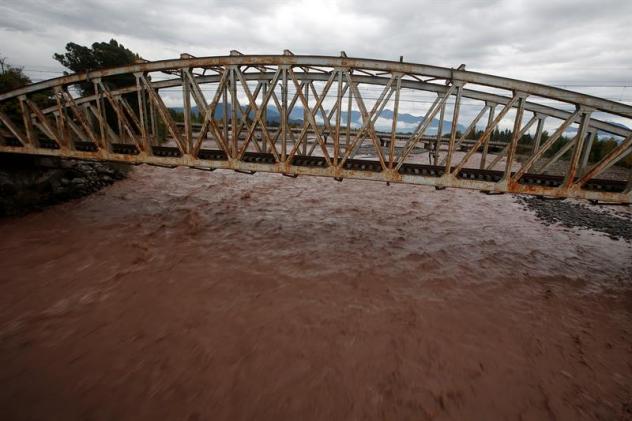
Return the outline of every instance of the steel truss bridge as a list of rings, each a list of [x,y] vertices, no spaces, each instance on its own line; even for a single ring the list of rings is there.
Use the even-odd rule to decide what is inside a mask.
[[[175,167],[184,166],[201,169],[230,169],[242,172],[273,172],[295,177],[301,175],[327,176],[339,180],[350,178],[481,190],[626,203],[632,203],[632,170],[614,166],[632,151],[632,106],[553,87],[453,68],[389,61],[349,58],[343,52],[337,57],[295,55],[286,50],[283,55],[244,55],[233,50],[229,56],[199,58],[184,54],[178,59],[151,62],[141,61],[131,65],[68,75],[32,84],[0,95],[0,110],[13,105],[14,113],[0,112],[0,152],[41,155]],[[424,118],[406,133],[401,130],[398,115],[404,114],[407,98],[428,98]],[[596,136],[605,135],[618,139],[615,148],[596,159],[590,157]],[[495,129],[508,122],[513,129],[511,138],[505,142],[491,141]],[[184,119],[177,122],[167,105],[169,96],[180,98]],[[387,110],[392,118],[391,130],[376,130],[376,125]],[[129,77],[129,86],[113,88],[112,78]],[[301,108],[303,116],[300,123],[290,117],[293,110]],[[278,122],[269,123],[270,109],[278,112]],[[354,113],[361,117],[361,124],[351,124]],[[469,116],[464,106],[476,109]],[[605,176],[617,169],[618,177]]]

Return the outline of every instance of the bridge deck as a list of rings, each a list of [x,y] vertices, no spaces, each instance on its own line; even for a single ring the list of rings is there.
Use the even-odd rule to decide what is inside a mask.
[[[337,179],[352,178],[391,182],[402,182],[414,184],[431,185],[441,188],[450,186],[445,184],[446,166],[408,163],[403,164],[395,176],[383,169],[379,161],[372,159],[349,159],[339,168],[328,167],[325,158],[321,156],[305,156],[298,154],[288,164],[280,165],[272,153],[245,152],[241,160],[230,159],[223,150],[213,149],[201,149],[195,158],[182,154],[179,148],[168,146],[153,146],[151,155],[144,154],[133,144],[112,144],[106,160],[134,164],[145,164],[169,167],[184,166],[205,170],[230,169],[253,174],[257,171],[279,173],[293,176],[308,175],[333,177]],[[472,168],[462,168],[458,173],[456,180],[460,187],[492,192],[503,192],[504,171]],[[59,155],[82,159],[104,159],[103,154],[99,152],[96,144],[89,142],[75,142],[75,151],[61,151],[58,144],[42,139],[36,151],[29,150],[28,152],[43,155]],[[564,182],[565,176],[526,173],[520,178],[519,183],[524,189],[524,193],[557,196],[555,192]],[[584,186],[586,198],[591,199],[593,193],[605,194],[615,198],[626,190],[627,182],[622,180],[594,179]],[[14,147],[9,151],[17,153],[25,152],[18,142],[14,142]]]

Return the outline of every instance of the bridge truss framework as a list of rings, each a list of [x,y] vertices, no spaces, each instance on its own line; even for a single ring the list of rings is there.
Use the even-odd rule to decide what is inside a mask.
[[[632,203],[632,170],[619,180],[600,177],[632,152],[632,130],[610,121],[611,117],[632,121],[632,106],[549,86],[457,69],[390,61],[321,56],[297,56],[286,50],[283,55],[243,55],[233,50],[229,56],[197,58],[184,53],[179,59],[150,62],[140,61],[132,65],[63,76],[0,94],[0,105],[15,104],[20,116],[0,112],[0,152],[42,155],[166,166],[186,166],[201,169],[231,169],[244,172],[274,172],[290,176],[309,175],[406,183],[558,197],[570,197],[621,203]],[[419,92],[435,96],[416,128],[405,135],[398,127],[403,92]],[[598,132],[619,138],[617,145],[600,159],[591,161],[591,149]],[[176,89],[182,97],[183,122],[176,122],[161,93]],[[509,117],[513,119],[511,140],[501,145],[491,142],[492,133]],[[375,125],[389,104],[393,123],[390,132],[377,131]],[[480,104],[480,110],[465,123],[461,106],[466,99]],[[112,89],[108,79],[127,74],[133,82],[125,88]],[[279,112],[278,126],[271,127],[267,116],[271,106]],[[297,103],[304,110],[300,125],[290,118]],[[93,93],[83,96],[77,94],[79,84],[91,86]],[[361,116],[360,127],[352,127],[351,118],[354,112]],[[35,98],[44,94],[52,103],[42,106]],[[365,87],[376,89],[377,97],[369,98]],[[435,134],[427,134],[434,121],[439,123]],[[169,76],[166,80],[152,81],[155,74]],[[554,122],[550,135],[544,128],[548,122]],[[420,152],[429,156],[427,162],[419,159]],[[533,133],[528,144],[524,141],[526,133]],[[160,130],[165,132],[166,143],[161,142]],[[444,121],[452,122],[444,134]],[[570,140],[564,139],[569,132],[574,133]],[[476,132],[477,124],[485,128]]]

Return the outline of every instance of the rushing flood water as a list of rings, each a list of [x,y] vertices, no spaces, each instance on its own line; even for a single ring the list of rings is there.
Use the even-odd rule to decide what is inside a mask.
[[[271,174],[244,175],[235,173],[137,167],[127,179],[92,196],[20,218],[0,221],[0,412],[10,419],[451,419],[578,419],[626,417],[632,410],[632,245],[596,233],[545,225],[508,195],[490,196],[463,190],[436,191],[425,187],[303,177],[293,179]]]

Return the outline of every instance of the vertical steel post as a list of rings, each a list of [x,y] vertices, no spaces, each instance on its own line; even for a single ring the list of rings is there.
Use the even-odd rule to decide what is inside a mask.
[[[282,108],[281,113],[281,147],[282,151],[281,152],[282,162],[285,162],[287,157],[287,131],[288,127],[287,116],[287,89],[288,83],[287,72],[287,68],[285,65],[282,70],[282,78],[281,93],[282,99],[281,104]]]
[[[462,85],[458,85],[457,90],[451,125],[451,130],[448,151],[446,159],[446,166],[445,173],[448,174],[450,173],[451,166],[453,154],[454,152],[456,139],[458,122],[460,110],[462,92],[463,88]]]
[[[580,159],[583,151],[586,134],[590,121],[592,110],[586,110],[582,115],[579,131],[574,147],[568,169],[563,186],[568,188],[575,180]]]
[[[539,116],[536,131],[533,148],[533,154],[537,153],[540,147],[543,132],[543,128],[546,117],[544,116]]]
[[[304,129],[308,127],[307,116],[307,112],[309,112],[309,95],[310,91],[309,86],[310,88],[309,81],[306,85],[305,83],[301,86],[305,86],[305,99],[308,106],[307,108],[303,108],[303,119]],[[306,138],[304,142],[302,142],[302,153],[303,155],[307,155],[308,138],[306,135]],[[302,139],[298,139],[299,142]]]
[[[489,145],[489,141],[490,135],[485,141],[483,147],[483,151],[480,164],[480,169],[485,169],[486,161],[488,153]],[[495,117],[496,104],[490,104],[489,109],[488,122],[487,120],[486,131],[492,125]],[[476,134],[476,127],[474,127],[474,131]]]
[[[580,167],[578,169],[578,175],[582,175],[585,171],[588,166],[590,154],[594,140],[598,131],[594,129],[588,132],[587,139],[584,145],[582,155]]]
[[[520,95],[518,99],[518,103],[516,115],[514,123],[511,142],[507,151],[505,170],[503,177],[503,179],[509,179],[511,175],[511,171],[518,143],[521,137],[521,128],[524,112],[525,96]]]
[[[65,119],[65,107],[62,106],[62,88],[58,86],[54,88],[54,90],[57,108],[56,124],[59,138],[66,148],[70,146],[68,134],[66,130]]]
[[[268,125],[267,108],[267,104],[264,104],[262,99],[262,106],[261,104],[262,109],[261,112],[263,124],[266,129],[267,129]],[[262,91],[263,99],[267,98],[268,82],[263,80],[262,85]],[[267,147],[268,147],[267,143],[264,138],[261,146],[263,154],[267,152]]]
[[[155,142],[158,138],[158,117],[157,117],[154,103],[151,101],[145,101],[146,106],[149,110],[150,135],[151,134],[150,138],[153,138]]]
[[[191,101],[191,88],[185,73],[191,70],[188,68],[184,68],[181,72],[182,85],[183,89],[183,97],[184,119],[185,132],[186,146],[186,153],[190,154],[193,150],[192,118]]]
[[[400,98],[401,84],[401,75],[398,75],[397,78],[395,90],[395,94],[393,114],[393,118],[391,130],[391,134],[389,146],[389,168],[393,170],[395,158],[395,147],[397,128]]]
[[[141,129],[142,142],[145,153],[152,155],[153,151],[150,144],[148,136],[147,124],[146,107],[146,100],[143,86],[141,80],[142,73],[135,73],[137,88],[137,98],[139,110],[139,118]]]
[[[337,88],[336,109],[336,121],[335,132],[333,140],[333,165],[336,166],[338,165],[339,150],[340,144],[341,112],[342,94],[343,74],[341,69],[338,69],[338,84]]]
[[[346,133],[345,150],[345,154],[347,154],[349,146],[351,142],[351,126],[352,104],[352,92],[347,81],[348,100],[347,107],[347,118]]]
[[[103,96],[99,89],[98,85],[101,79],[96,79],[98,80],[93,80],[94,87],[94,91],[96,98],[97,112],[99,116],[98,120],[100,135],[100,140],[103,148],[109,143],[106,143],[106,129],[105,127],[106,121],[104,109]]]
[[[223,129],[224,137],[228,150],[229,156],[234,155],[231,144],[229,136],[228,125],[228,81],[222,88],[223,114],[222,119],[223,117]],[[213,115],[208,118],[214,118]]]
[[[440,116],[437,131],[436,142],[435,140],[434,149],[432,154],[433,160],[432,165],[437,165],[438,161],[438,157],[441,139],[443,132],[443,125],[447,101],[443,103],[440,112]]]
[[[238,152],[238,135],[237,131],[238,123],[238,114],[240,110],[238,110],[237,96],[235,75],[235,71],[233,67],[229,68],[230,74],[229,80],[231,92],[230,90],[231,100],[231,115],[230,124],[231,126],[232,148],[234,156],[236,157]]]
[[[25,103],[26,97],[23,95],[18,97],[19,103],[20,108],[26,133],[26,138],[27,136],[28,141],[32,146],[37,147],[36,141],[34,133],[33,128],[30,111],[29,110]]]

